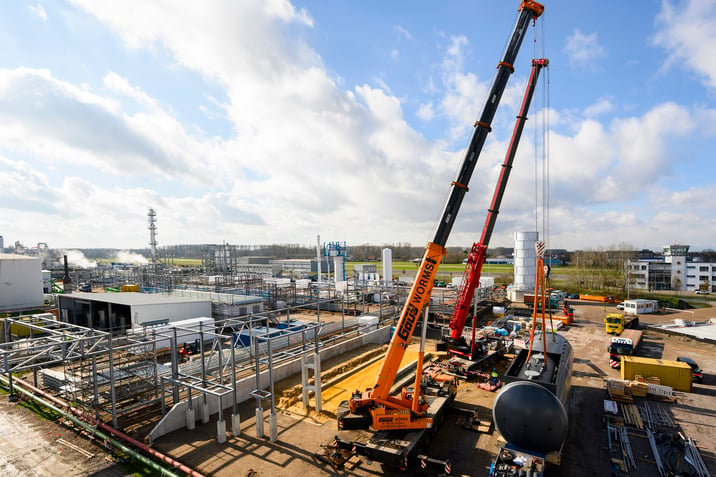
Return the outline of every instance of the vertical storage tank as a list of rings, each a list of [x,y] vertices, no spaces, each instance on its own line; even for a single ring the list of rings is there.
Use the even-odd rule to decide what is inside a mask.
[[[389,248],[383,248],[382,253],[383,278],[384,283],[388,283],[392,281],[392,250]]]
[[[514,283],[513,288],[517,290],[532,291],[535,289],[536,266],[536,258],[535,243],[538,239],[538,232],[515,232],[514,257]]]

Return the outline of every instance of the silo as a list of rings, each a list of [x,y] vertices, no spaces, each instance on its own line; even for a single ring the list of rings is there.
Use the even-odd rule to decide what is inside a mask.
[[[534,291],[535,287],[536,269],[536,262],[537,258],[535,248],[535,243],[538,239],[538,232],[515,232],[514,257],[514,283],[513,287],[515,290],[530,291]]]
[[[338,255],[333,257],[334,263],[334,269],[335,283],[337,284],[346,280],[345,269],[345,263],[344,256]]]
[[[382,253],[383,278],[384,283],[388,283],[392,281],[392,250],[389,248],[383,248]]]

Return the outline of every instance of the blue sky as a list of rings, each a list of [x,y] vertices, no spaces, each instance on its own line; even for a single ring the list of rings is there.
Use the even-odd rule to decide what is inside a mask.
[[[419,246],[429,242],[518,14],[519,1],[386,2],[251,0],[153,2],[73,0],[42,2],[8,2],[0,19],[0,230],[6,245],[48,243],[51,248],[88,247],[136,248],[148,246],[147,208],[157,210],[159,246],[181,243],[315,244],[317,234],[324,241],[346,241],[349,245],[408,243]],[[529,74],[531,58],[549,58],[534,100],[490,245],[512,246],[514,232],[538,230],[552,247],[570,249],[659,248],[670,243],[687,243],[695,250],[716,247],[715,173],[712,158],[716,137],[716,3],[709,0],[671,0],[643,2],[560,0],[545,2],[545,12],[527,34],[447,246],[470,246],[480,235]]]

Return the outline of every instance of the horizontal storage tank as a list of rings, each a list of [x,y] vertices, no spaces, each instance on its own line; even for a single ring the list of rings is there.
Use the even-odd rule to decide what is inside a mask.
[[[367,314],[363,315],[357,317],[357,321],[358,325],[361,329],[367,329],[371,327],[375,327],[376,329],[381,319],[376,315],[371,315]]]
[[[543,334],[539,333],[535,336],[533,349],[528,362],[529,349],[521,349],[506,372],[503,380],[506,384],[501,390],[495,400],[493,408],[493,419],[498,430],[508,442],[522,449],[546,454],[561,449],[566,439],[568,430],[568,419],[566,405],[570,390],[573,361],[573,350],[568,341],[560,334],[548,333],[546,337],[547,350],[544,354]]]
[[[661,385],[672,387],[675,391],[692,392],[692,377],[691,368],[687,363],[675,361],[629,356],[623,356],[621,367],[621,379],[626,380],[635,380],[635,376],[650,377],[658,377]]]

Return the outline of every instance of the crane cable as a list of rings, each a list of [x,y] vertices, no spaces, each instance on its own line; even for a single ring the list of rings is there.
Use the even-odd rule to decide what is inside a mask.
[[[534,128],[534,160],[535,230],[542,239],[545,245],[545,251],[549,250],[550,239],[549,234],[550,227],[549,212],[550,208],[549,159],[549,91],[550,81],[549,68],[547,66],[541,87],[541,104],[540,113],[535,115],[537,121]],[[533,316],[527,360],[529,360],[532,351],[537,318],[536,314],[538,302],[537,290],[541,292],[539,299],[541,306],[543,349],[543,356],[545,360],[547,351],[545,313],[545,308],[549,307],[550,330],[554,330],[549,296],[545,297],[546,284],[549,280],[548,267],[543,268],[544,260],[538,257],[538,265],[533,306]],[[533,46],[533,58],[546,58],[545,49],[545,20],[542,16],[541,41],[538,41],[537,27],[534,31]],[[540,225],[540,211],[541,213],[541,228]],[[551,265],[551,259],[547,263]]]
[[[543,235],[546,246],[546,250],[551,250],[551,238],[550,233],[551,229],[550,216],[551,203],[550,188],[550,167],[549,144],[550,135],[549,120],[550,102],[549,104],[550,70],[548,67],[545,71],[546,75],[542,84],[542,103],[541,114],[539,118],[542,129],[542,158],[543,172],[542,177],[543,195]],[[542,57],[546,57],[545,48],[545,29],[543,20],[541,29],[542,37],[541,43],[542,51]],[[552,322],[552,314],[550,305],[549,309],[550,329],[554,330]],[[548,263],[551,268],[552,262],[552,256],[550,253]],[[549,274],[546,274],[546,281],[549,282],[550,278]],[[535,36],[538,34],[535,30]]]

